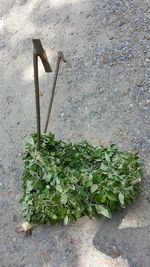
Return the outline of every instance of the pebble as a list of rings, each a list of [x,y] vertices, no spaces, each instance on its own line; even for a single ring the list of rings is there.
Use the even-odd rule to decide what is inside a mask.
[[[65,114],[63,112],[62,114],[61,112],[60,117],[63,118]]]
[[[13,215],[13,222],[17,222],[17,215]]]

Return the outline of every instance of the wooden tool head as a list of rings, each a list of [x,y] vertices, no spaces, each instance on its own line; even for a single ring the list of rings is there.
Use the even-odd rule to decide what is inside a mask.
[[[35,55],[36,53],[40,58],[43,64],[45,71],[46,72],[52,72],[52,70],[50,64],[49,64],[47,56],[45,51],[43,47],[40,39],[33,39],[32,42],[33,40],[34,51]]]

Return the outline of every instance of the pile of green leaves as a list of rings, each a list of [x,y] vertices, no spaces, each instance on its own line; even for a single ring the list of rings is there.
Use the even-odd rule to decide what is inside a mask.
[[[20,201],[22,205],[24,218],[29,222],[34,223],[57,223],[64,222],[64,224],[77,219],[86,214],[91,218],[96,214],[101,214],[110,219],[112,213],[121,208],[124,208],[127,203],[131,203],[137,196],[140,190],[140,183],[134,183],[133,181],[141,177],[141,165],[137,154],[119,151],[115,145],[109,145],[106,147],[94,147],[85,141],[79,142],[74,144],[56,140],[53,134],[49,133],[48,135],[43,135],[41,142],[41,149],[40,153],[36,151],[36,134],[33,134],[29,142],[25,145],[24,162],[24,166],[22,178],[23,195]]]

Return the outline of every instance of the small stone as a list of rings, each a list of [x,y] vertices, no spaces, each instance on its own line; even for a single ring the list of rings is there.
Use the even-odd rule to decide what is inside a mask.
[[[150,59],[148,58],[146,58],[145,60],[148,64],[150,61]]]
[[[70,239],[70,243],[73,244],[77,243],[76,242],[75,238],[71,237]]]
[[[42,98],[43,95],[43,91],[42,93],[41,89],[39,93]]]
[[[124,25],[126,23],[122,21],[120,22],[119,22],[118,26],[120,27]]]
[[[89,15],[86,15],[86,19],[87,18],[91,17],[91,14],[87,14]]]
[[[17,222],[17,215],[13,215],[13,222]]]
[[[105,91],[102,89],[100,89],[99,92],[101,94]]]
[[[128,95],[128,90],[124,90],[122,94],[124,96]]]
[[[13,238],[13,242],[16,242],[17,239],[14,237]]]
[[[63,118],[65,114],[63,113],[60,114],[61,118]]]
[[[118,258],[121,254],[118,248],[115,248],[113,251],[111,256],[114,258]]]
[[[10,195],[12,193],[12,189],[10,188],[9,187],[7,191]]]

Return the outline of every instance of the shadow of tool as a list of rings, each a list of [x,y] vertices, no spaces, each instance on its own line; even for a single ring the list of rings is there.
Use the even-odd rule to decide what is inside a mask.
[[[138,227],[136,228],[130,227],[119,229],[118,228],[122,220],[125,216],[127,211],[122,211],[114,216],[110,221],[104,219],[104,223],[96,234],[93,239],[93,243],[96,248],[103,253],[108,255],[113,258],[116,258],[120,256],[124,259],[127,259],[128,263],[129,263],[130,267],[150,267],[150,229],[149,225],[144,227]]]

